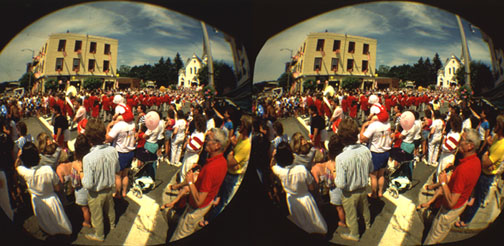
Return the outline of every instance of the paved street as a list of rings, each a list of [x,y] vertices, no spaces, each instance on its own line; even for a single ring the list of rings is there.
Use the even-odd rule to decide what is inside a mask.
[[[367,231],[363,234],[359,243],[353,243],[357,245],[419,245],[428,233],[428,228],[424,228],[423,215],[423,210],[417,211],[415,206],[424,202],[432,196],[426,195],[423,187],[436,169],[421,162],[415,166],[413,173],[413,187],[400,195],[397,199],[392,197],[388,191],[384,195],[384,199],[379,200],[369,199],[371,208],[372,224],[371,229]],[[490,205],[485,208],[480,208],[480,212],[473,220],[473,226],[472,230],[468,229],[463,230],[454,228],[445,240],[445,243],[463,240],[471,237],[486,228],[489,224],[489,218],[496,218],[501,210],[500,205],[495,198],[500,196],[502,200],[500,192],[502,188],[502,183],[491,190],[489,200]],[[337,228],[337,216],[334,206],[327,204],[321,204],[321,211],[326,219],[329,229],[329,235],[334,233],[330,241],[332,243],[353,245],[352,242],[342,239],[337,233],[349,232],[346,228]],[[298,118],[290,117],[281,119],[284,128],[284,132],[290,136],[296,132],[301,132],[306,138],[309,133],[308,126],[306,124],[307,118]]]

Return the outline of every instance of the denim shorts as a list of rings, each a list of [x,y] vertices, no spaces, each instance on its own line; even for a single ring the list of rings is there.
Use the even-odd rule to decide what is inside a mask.
[[[173,131],[171,130],[166,130],[164,134],[165,137],[165,141],[169,141],[171,138]]]
[[[131,166],[132,161],[135,153],[134,151],[129,151],[131,152],[123,153],[119,152],[118,155],[119,155],[119,159],[120,169],[121,171],[125,169],[126,168],[130,168]]]

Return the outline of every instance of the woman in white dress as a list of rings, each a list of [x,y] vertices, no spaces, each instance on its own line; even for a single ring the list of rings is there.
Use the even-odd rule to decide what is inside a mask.
[[[315,189],[315,180],[309,171],[302,165],[292,165],[293,160],[294,158],[290,146],[282,141],[274,152],[274,159],[271,164],[273,173],[278,176],[286,193],[286,198],[289,211],[290,214],[288,218],[299,227],[309,233],[327,234],[327,225],[319,210],[315,201],[309,191]],[[276,164],[273,166],[274,160],[276,160]]]
[[[172,135],[171,153],[171,157],[170,164],[177,166],[180,166],[178,165],[180,158],[182,149],[185,137],[185,131],[187,123],[184,114],[182,110],[178,110],[177,113],[177,118]]]
[[[57,175],[51,167],[47,165],[38,165],[40,159],[38,151],[33,143],[29,142],[24,145],[21,154],[15,164],[18,173],[23,177],[27,184],[28,189],[31,195],[31,200],[34,213],[37,218],[40,228],[50,235],[63,234],[70,235],[72,232],[71,224],[55,191],[59,189],[58,185],[59,179]],[[22,160],[24,165],[19,165]]]

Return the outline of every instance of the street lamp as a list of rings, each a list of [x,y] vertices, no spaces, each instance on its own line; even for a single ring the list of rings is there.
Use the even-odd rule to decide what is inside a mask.
[[[290,92],[290,86],[289,88],[290,80],[290,69],[293,52],[293,50],[288,48],[281,48],[280,51],[285,51],[283,50],[290,51],[289,65],[288,66],[287,71],[288,69],[287,76],[287,89],[289,94]]]
[[[29,72],[28,70],[29,74],[29,84],[28,89],[30,93],[28,94],[31,94],[31,71],[33,63],[34,55],[35,50],[26,48],[21,50],[22,52],[27,50],[32,52],[32,57],[30,63]]]

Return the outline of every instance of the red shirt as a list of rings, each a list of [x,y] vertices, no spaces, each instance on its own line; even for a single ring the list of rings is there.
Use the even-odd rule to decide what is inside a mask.
[[[361,95],[360,100],[360,102],[361,110],[365,111],[369,110],[368,100],[366,96],[365,95]]]
[[[134,101],[131,97],[127,99],[127,104],[126,102],[127,106],[129,106],[131,108],[133,108],[134,104],[133,106],[134,102]]]
[[[138,136],[137,147],[138,148],[143,148],[146,142],[146,138],[144,138],[142,137],[146,134],[144,132],[140,132]]]
[[[392,105],[392,101],[391,99],[387,97],[385,100],[385,107],[388,112],[390,112],[391,107]]]
[[[460,207],[467,201],[471,194],[479,178],[481,171],[481,163],[479,159],[476,154],[467,157],[460,160],[460,164],[455,168],[448,184],[448,186],[452,194],[456,193],[461,194],[459,198],[456,203],[452,209],[455,209]],[[442,203],[445,208],[449,208],[446,199],[443,198],[443,202]]]
[[[357,109],[358,107],[357,102],[357,98],[356,98],[352,95],[347,98],[347,108],[348,106],[350,113],[349,111],[349,116],[353,118],[355,118],[357,114]]]
[[[319,115],[323,115],[323,112],[321,110],[322,101],[318,99],[315,99],[315,100],[314,104],[317,109]]]
[[[104,95],[102,98],[102,104],[103,110],[108,111],[110,110],[110,106],[109,99],[108,97]]]
[[[92,112],[91,116],[95,118],[97,118],[99,115],[100,107],[99,109],[99,104],[98,104],[92,108]]]
[[[195,183],[196,189],[200,192],[208,192],[206,197],[202,204],[198,207],[190,194],[189,204],[194,208],[202,208],[207,206],[215,197],[218,193],[221,185],[227,173],[227,162],[222,153],[218,155],[207,159],[205,164],[202,168]]]
[[[54,97],[52,96],[50,96],[49,99],[49,105],[51,108],[55,105],[56,101]]]
[[[56,103],[58,106],[59,104],[59,106],[61,110],[61,114],[64,116],[66,116],[66,114],[65,101],[64,101],[60,99],[58,99]]]
[[[73,118],[74,114],[72,107],[69,103],[65,101],[65,110],[70,117]]]
[[[341,104],[343,112],[346,112],[344,113],[348,112],[348,105],[347,100],[348,99],[344,98],[341,100]]]

